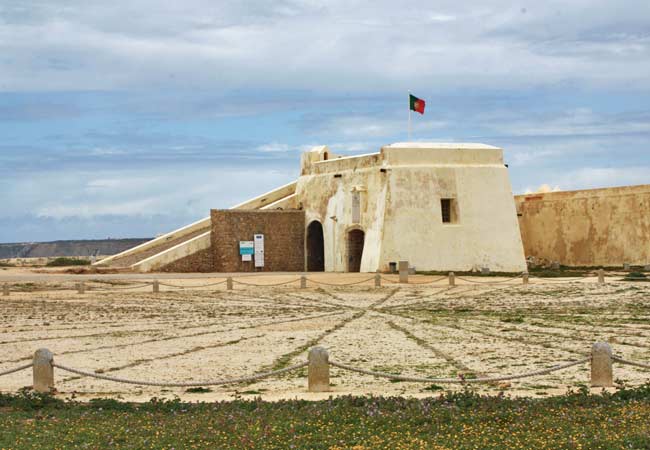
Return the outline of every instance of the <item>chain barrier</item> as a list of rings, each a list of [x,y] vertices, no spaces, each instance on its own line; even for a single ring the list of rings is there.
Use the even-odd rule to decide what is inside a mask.
[[[118,290],[140,289],[149,286],[150,286],[154,283],[144,283],[144,284],[133,286],[117,287],[113,286],[110,288],[99,288],[86,285],[86,291],[104,292]]]
[[[30,368],[33,366],[33,363],[28,363],[28,364],[0,372],[0,376],[4,376]]]
[[[422,282],[415,282],[409,281],[408,284],[419,285],[433,284],[443,280],[447,280],[448,278],[448,276],[441,276],[441,277],[426,281]]]
[[[383,276],[380,276],[381,280],[385,281],[392,284],[400,284],[400,282],[387,278]]]
[[[300,277],[296,279],[285,282],[269,284],[260,284],[248,283],[240,281],[234,279],[232,280],[234,284],[245,285],[243,286],[265,287],[274,287],[286,285],[295,283],[300,281]]]
[[[650,369],[650,364],[641,363],[627,360],[614,356],[612,356],[612,360],[618,362],[622,364],[634,366],[643,368]]]
[[[590,276],[588,276],[567,278],[561,277],[564,279],[555,281],[548,277],[541,277],[530,275],[528,276],[531,278],[543,280],[544,280],[545,283],[553,284],[557,284],[575,282],[589,278],[594,278]],[[554,277],[557,278],[561,278],[559,277]]]
[[[361,284],[366,283],[375,279],[374,275],[373,277],[355,282],[349,283],[330,283],[318,281],[307,278],[306,277],[306,281],[313,283],[317,285],[334,286],[348,286],[357,285]]]
[[[373,371],[354,367],[333,361],[329,361],[329,365],[342,369],[363,374],[395,380],[410,382],[443,383],[486,383],[511,380],[543,375],[589,362],[592,358],[588,357],[580,360],[561,364],[549,368],[518,374],[495,377],[469,378],[465,378],[461,375],[456,378],[435,378],[413,377],[404,376],[382,372]]]
[[[456,275],[455,277],[456,279],[464,281],[475,284],[483,284],[487,285],[494,284],[500,284],[509,282],[523,277],[524,273],[525,272],[523,272],[518,275],[514,277],[508,279],[496,281],[478,281],[466,278]]]
[[[227,279],[218,282],[206,284],[204,285],[184,285],[186,286],[175,285],[167,283],[162,282],[158,282],[160,286],[162,286],[184,290],[182,289],[201,288],[217,286],[223,284],[227,283]]]
[[[307,366],[309,362],[304,362],[281,369],[262,373],[250,376],[223,380],[211,380],[200,382],[187,382],[183,383],[171,382],[162,382],[142,381],[104,375],[72,368],[58,363],[52,363],[52,366],[65,371],[79,375],[120,383],[147,386],[172,387],[187,387],[210,386],[233,384],[255,381],[276,375],[300,369]]]

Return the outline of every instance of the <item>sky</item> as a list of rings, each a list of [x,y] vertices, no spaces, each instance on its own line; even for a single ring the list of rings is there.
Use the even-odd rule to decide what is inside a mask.
[[[0,243],[155,236],[207,216],[211,208],[226,208],[297,178],[300,153],[313,145],[327,145],[338,154],[377,152],[382,145],[407,140],[408,90],[427,101],[426,114],[413,116],[413,141],[479,142],[503,147],[515,194],[536,190],[543,184],[564,190],[650,183],[650,2],[643,0],[450,1],[329,1],[101,0],[0,0]]]

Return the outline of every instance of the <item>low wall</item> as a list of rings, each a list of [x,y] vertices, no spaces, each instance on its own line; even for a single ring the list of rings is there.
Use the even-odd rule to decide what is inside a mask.
[[[214,271],[219,272],[252,272],[256,271],[253,261],[243,261],[239,253],[239,241],[252,241],[255,234],[264,234],[265,256],[265,266],[258,271],[304,271],[304,265],[305,215],[304,211],[293,211],[271,210],[267,211],[251,210],[212,210],[212,248],[214,260]]]
[[[650,184],[626,187],[521,195],[515,197],[520,228],[526,256],[532,256],[558,262],[568,266],[619,266],[625,263],[636,265],[650,265]]]

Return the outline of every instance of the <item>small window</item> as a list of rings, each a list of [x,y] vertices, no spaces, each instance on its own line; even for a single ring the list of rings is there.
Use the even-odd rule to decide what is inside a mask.
[[[448,198],[441,198],[441,214],[443,223],[457,223],[457,217],[458,219],[456,200]]]

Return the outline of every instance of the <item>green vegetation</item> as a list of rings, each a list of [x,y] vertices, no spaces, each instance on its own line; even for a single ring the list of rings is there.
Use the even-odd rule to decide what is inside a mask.
[[[559,269],[541,268],[543,267],[533,268],[529,268],[528,271],[531,277],[552,278],[572,277],[595,276],[595,268],[578,268],[561,266]],[[467,277],[467,276],[478,277],[506,277],[510,278],[520,276],[521,272],[490,272],[486,273],[467,271],[457,271],[459,272],[454,272],[456,276]],[[450,272],[430,271],[417,271],[416,273],[420,275],[439,276],[446,276]]]
[[[48,267],[53,267],[76,266],[82,266],[91,264],[89,260],[80,259],[78,258],[63,257],[59,257],[50,261],[45,265]]]
[[[0,395],[0,448],[11,449],[136,448],[177,449],[182,448],[293,449],[499,449],[514,448],[547,449],[587,448],[591,449],[650,448],[650,384],[634,389],[624,389],[614,394],[589,395],[586,388],[560,396],[534,400],[483,396],[470,392],[441,394],[425,399],[366,397],[344,397],[314,402],[293,400],[270,403],[259,400],[210,403],[187,403],[155,400],[141,404],[124,403],[114,400],[96,400],[89,403],[67,402],[36,394]]]
[[[13,264],[9,262],[4,261],[0,261],[0,267],[15,267],[15,264]]]
[[[623,281],[627,281],[646,282],[650,282],[650,277],[648,277],[645,273],[637,272],[630,272],[621,280]]]

